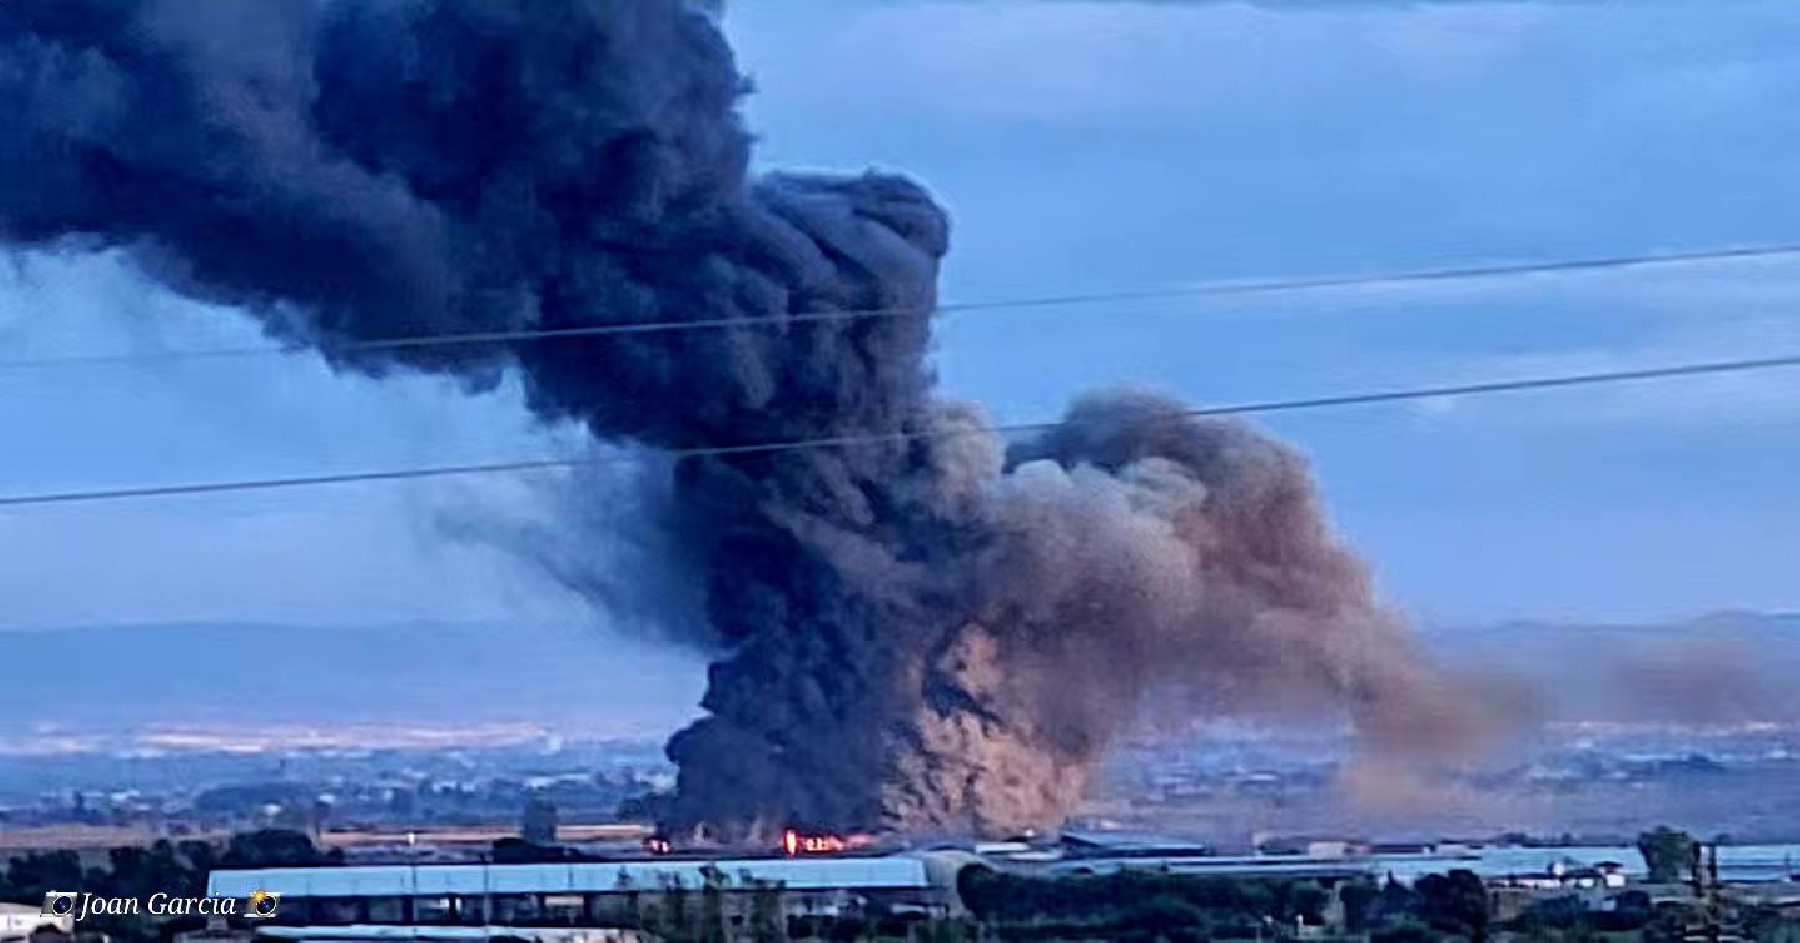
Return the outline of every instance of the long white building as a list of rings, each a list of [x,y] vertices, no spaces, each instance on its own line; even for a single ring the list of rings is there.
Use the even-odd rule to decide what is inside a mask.
[[[260,890],[280,895],[279,909],[264,934],[316,939],[378,939],[401,926],[423,938],[510,935],[518,928],[601,928],[628,925],[674,892],[698,893],[711,876],[725,898],[728,919],[743,923],[759,888],[778,888],[788,916],[835,915],[875,903],[890,909],[942,913],[958,910],[954,880],[958,865],[942,854],[807,859],[650,860],[512,865],[396,865],[217,871],[209,877],[209,895],[244,898]]]

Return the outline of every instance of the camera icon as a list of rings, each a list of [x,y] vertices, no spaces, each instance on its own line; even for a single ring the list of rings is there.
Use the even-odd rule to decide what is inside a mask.
[[[42,916],[63,918],[75,916],[79,899],[79,892],[52,891],[45,894],[41,912]]]
[[[279,908],[281,893],[258,889],[248,899],[244,916],[253,919],[269,919],[276,916]]]

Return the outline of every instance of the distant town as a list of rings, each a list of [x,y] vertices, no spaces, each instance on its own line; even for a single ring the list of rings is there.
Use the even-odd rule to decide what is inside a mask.
[[[0,765],[0,939],[25,943],[250,943],[254,940],[498,940],[552,943],[1061,940],[1351,940],[1404,943],[1432,940],[1780,940],[1800,926],[1800,849],[1779,825],[1794,809],[1776,802],[1793,779],[1800,731],[1756,725],[1717,729],[1567,728],[1514,767],[1459,773],[1436,784],[1442,801],[1385,821],[1353,818],[1339,795],[1346,745],[1334,739],[1212,730],[1204,748],[1142,741],[1120,756],[1094,799],[1060,832],[995,838],[812,834],[793,829],[725,846],[658,831],[651,809],[674,782],[655,742],[592,740],[526,729],[192,732],[12,742]],[[174,893],[235,899],[274,894],[280,910],[254,919],[106,915],[81,922],[41,911],[48,895],[65,891],[127,897]],[[1713,809],[1714,820],[1675,819],[1683,828],[1630,826],[1678,809]],[[1434,831],[1434,823],[1515,823],[1511,830]],[[1525,811],[1550,817],[1542,829],[1516,828]],[[1756,827],[1725,835],[1714,827],[1728,821]]]
[[[596,739],[513,725],[465,729],[397,728],[321,730],[171,731],[91,736],[59,731],[13,736],[0,750],[0,849],[19,849],[136,843],[264,828],[292,828],[352,846],[367,843],[347,836],[437,828],[487,830],[517,827],[523,809],[533,801],[553,804],[568,825],[645,822],[645,802],[673,788],[674,772],[656,740]],[[1528,753],[1473,769],[1446,772],[1428,784],[1432,798],[1389,811],[1348,800],[1343,782],[1350,746],[1335,736],[1211,730],[1200,740],[1141,740],[1119,753],[1072,824],[1086,828],[1170,832],[1234,850],[1253,850],[1258,833],[1334,835],[1386,841],[1519,835],[1547,843],[1628,841],[1646,820],[1680,822],[1704,834],[1763,844],[1794,841],[1800,816],[1800,727],[1776,724],[1694,727],[1582,724],[1557,727]]]

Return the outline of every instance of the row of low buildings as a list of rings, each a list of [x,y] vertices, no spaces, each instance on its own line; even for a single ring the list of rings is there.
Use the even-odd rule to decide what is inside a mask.
[[[264,927],[264,935],[313,940],[382,940],[393,936],[437,940],[512,937],[569,943],[569,934],[637,924],[646,914],[666,908],[672,895],[714,894],[726,920],[741,926],[753,920],[759,891],[776,888],[786,917],[829,916],[875,912],[941,916],[962,913],[956,876],[974,862],[1044,876],[1082,876],[1135,868],[1207,876],[1309,879],[1328,887],[1384,875],[1378,861],[1346,854],[1222,856],[1192,843],[1145,838],[1073,835],[1051,846],[1024,842],[883,855],[780,858],[756,857],[709,861],[665,858],[536,864],[401,864],[215,872],[208,889],[215,896],[245,897],[261,889],[282,895],[278,916]],[[1497,896],[1546,895],[1586,889],[1602,896],[1625,885],[1623,866],[1587,867],[1571,862],[1543,872],[1491,878]]]
[[[752,921],[759,893],[778,888],[784,917],[837,916],[874,910],[935,916],[957,913],[956,876],[975,857],[954,851],[865,857],[757,858],[709,861],[660,859],[508,865],[386,865],[214,872],[207,891],[213,896],[246,897],[259,890],[280,894],[278,914],[265,925],[264,935],[319,940],[379,940],[398,934],[408,939],[518,938],[565,941],[573,934],[634,924],[653,909],[666,909],[675,895],[688,895],[687,907],[698,908],[694,895],[715,894],[724,919],[736,927]]]
[[[1401,862],[1436,871],[1478,864],[1473,850],[1459,846],[1375,848],[1316,842],[1278,854],[1220,855],[1205,845],[1183,840],[1115,833],[1068,833],[1055,840],[980,844],[971,850],[949,849],[891,854],[776,858],[754,857],[709,861],[654,857],[615,861],[530,864],[462,864],[396,863],[342,867],[218,872],[211,877],[210,894],[242,897],[260,889],[282,894],[279,926],[317,930],[322,940],[361,932],[378,938],[383,927],[428,928],[420,932],[448,938],[504,927],[573,928],[631,924],[675,893],[697,893],[712,884],[732,920],[747,921],[758,889],[778,887],[787,916],[835,916],[867,910],[944,916],[961,912],[956,875],[968,864],[980,862],[1019,873],[1074,877],[1138,868],[1200,876],[1308,879],[1330,888],[1354,880],[1386,879]],[[1587,865],[1573,859],[1514,873],[1483,872],[1496,893],[1510,898],[1580,892],[1602,897],[1626,886],[1626,867],[1614,861]]]
[[[785,917],[857,915],[873,911],[941,916],[961,914],[956,875],[967,865],[983,861],[1023,872],[1067,876],[1141,868],[1206,876],[1305,878],[1329,888],[1382,875],[1367,863],[1342,859],[1185,855],[1169,846],[1153,854],[1087,855],[1033,865],[996,848],[985,859],[966,852],[944,851],[877,856],[701,861],[646,859],[637,861],[524,865],[393,865],[216,872],[208,889],[212,895],[242,897],[263,889],[281,894],[279,914],[261,928],[262,936],[325,943],[396,940],[456,941],[514,938],[542,943],[607,943],[632,937],[623,927],[636,925],[675,894],[716,893],[721,915],[731,926],[744,927],[754,922],[759,890],[778,887]],[[1571,863],[1548,871],[1488,878],[1496,913],[1514,913],[1538,900],[1577,896],[1585,910],[1606,910],[1628,884],[1621,866],[1579,867]],[[230,943],[195,939],[180,943]],[[690,896],[689,908],[702,906]]]

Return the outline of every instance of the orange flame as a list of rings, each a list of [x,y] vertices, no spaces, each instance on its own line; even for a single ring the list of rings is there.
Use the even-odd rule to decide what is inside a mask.
[[[809,835],[800,833],[792,828],[784,832],[782,844],[785,853],[790,857],[806,854],[829,854],[843,852],[864,843],[857,840],[829,834]]]

